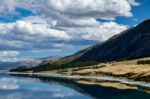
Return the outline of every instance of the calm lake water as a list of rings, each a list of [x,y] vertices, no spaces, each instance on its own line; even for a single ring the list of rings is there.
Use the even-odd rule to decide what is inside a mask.
[[[99,81],[98,83],[111,85],[112,83],[112,87],[110,86],[108,87],[97,84],[87,84],[88,81],[89,82],[91,81],[89,80],[78,80],[78,81],[66,79],[56,78],[50,77],[46,77],[26,76],[25,75],[23,76],[3,74],[1,72],[0,77],[0,99],[150,99],[150,95],[149,92],[145,91],[149,88],[144,88],[139,86],[129,86],[132,87],[128,89],[124,89],[124,87],[128,87],[117,82],[117,84],[112,82]],[[79,81],[82,82],[86,82],[86,83],[86,84],[80,83],[78,83]],[[114,86],[114,85],[117,87],[116,89]],[[123,89],[120,88],[123,87]]]
[[[91,97],[87,96],[84,95],[77,91],[73,89],[59,84],[53,83],[45,83],[38,79],[33,78],[17,77],[4,74],[0,74],[0,99],[92,99]]]

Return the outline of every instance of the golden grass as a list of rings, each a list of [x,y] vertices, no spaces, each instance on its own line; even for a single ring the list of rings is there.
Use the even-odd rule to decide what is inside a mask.
[[[90,76],[97,75],[108,75],[118,77],[125,77],[130,79],[139,80],[150,82],[150,65],[139,65],[131,64],[126,65],[122,64],[124,65],[118,64],[120,65],[116,64],[118,65],[114,64],[116,65],[112,64],[114,65],[108,64],[104,64],[107,66],[95,69],[94,68],[92,69],[85,69],[73,72],[72,74],[75,75],[88,75],[86,76],[90,75],[88,76],[92,75]]]

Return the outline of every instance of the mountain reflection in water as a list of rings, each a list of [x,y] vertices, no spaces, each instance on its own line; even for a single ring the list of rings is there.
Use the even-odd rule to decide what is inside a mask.
[[[14,76],[19,76],[30,77],[38,79],[45,83],[53,84],[57,84],[72,88],[79,92],[84,94],[85,95],[90,96],[97,99],[150,99],[150,95],[149,90],[150,90],[149,88],[145,88],[140,86],[132,85],[128,85],[117,82],[113,82],[100,80],[99,81],[94,79],[73,79],[53,77],[45,77],[33,75],[16,75]]]

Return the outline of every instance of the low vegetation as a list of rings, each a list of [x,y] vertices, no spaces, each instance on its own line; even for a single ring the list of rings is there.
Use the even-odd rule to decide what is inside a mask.
[[[107,66],[105,65],[96,65],[92,66],[80,67],[73,69],[71,70],[73,71],[77,71],[87,69],[96,69]]]
[[[150,64],[150,60],[138,60],[137,62],[138,66],[140,64]]]
[[[98,62],[93,61],[90,61],[86,62],[78,62],[65,64],[57,65],[48,64],[40,65],[35,67],[29,68],[20,68],[20,67],[15,69],[9,70],[12,71],[22,72],[25,71],[23,72],[28,71],[39,72],[46,71],[59,70],[57,71],[61,70],[71,68],[83,67],[92,66],[99,64]]]
[[[20,72],[29,71],[29,70],[28,66],[20,66],[20,67],[13,69],[9,70],[12,72]]]

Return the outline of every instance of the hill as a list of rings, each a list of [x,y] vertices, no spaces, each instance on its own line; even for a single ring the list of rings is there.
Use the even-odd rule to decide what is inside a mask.
[[[0,68],[3,69],[9,69],[16,68],[20,66],[25,66],[23,65],[30,67],[36,66],[37,65],[43,61],[39,59],[25,59],[23,60],[22,60],[14,62],[6,62],[0,61]]]

